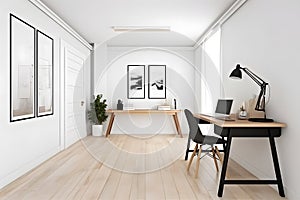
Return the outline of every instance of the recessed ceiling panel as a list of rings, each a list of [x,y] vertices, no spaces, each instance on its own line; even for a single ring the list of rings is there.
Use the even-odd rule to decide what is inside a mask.
[[[81,35],[87,40],[92,43],[101,43],[117,35],[111,27],[116,26],[163,26],[170,27],[171,31],[181,34],[194,41],[196,41],[204,32],[235,0],[87,0],[42,0],[47,6],[57,14],[71,26]],[[190,43],[185,44],[190,46]]]

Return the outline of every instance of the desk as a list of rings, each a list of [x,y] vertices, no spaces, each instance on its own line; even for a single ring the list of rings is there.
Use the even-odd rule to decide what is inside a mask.
[[[218,192],[218,196],[222,197],[225,184],[277,184],[280,196],[285,197],[282,181],[275,142],[274,137],[281,137],[281,128],[286,127],[286,124],[277,122],[271,122],[266,123],[258,122],[251,122],[247,120],[225,121],[221,120],[211,117],[199,114],[194,114],[194,117],[198,118],[200,123],[207,123],[214,124],[214,129],[215,133],[225,137],[227,137],[227,145],[224,151],[224,159],[220,179]],[[234,137],[265,137],[269,138],[270,145],[271,149],[276,178],[275,180],[225,180],[225,178],[229,156],[232,139]]]
[[[178,118],[178,113],[182,110],[161,110],[147,109],[143,109],[125,110],[113,110],[109,109],[111,110],[107,110],[107,113],[111,115],[110,118],[110,119],[106,132],[106,137],[108,137],[110,135],[114,120],[116,114],[165,114],[173,116],[173,118],[176,128],[177,132],[180,137],[182,137],[182,134],[180,124]]]

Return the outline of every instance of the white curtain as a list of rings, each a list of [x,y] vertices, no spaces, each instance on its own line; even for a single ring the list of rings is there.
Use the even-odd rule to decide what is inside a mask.
[[[220,99],[222,86],[221,85],[222,81],[221,77],[221,64],[220,66],[221,60],[221,29],[217,29],[212,35],[201,44],[202,51],[201,56],[201,68],[200,68],[202,76],[201,77],[201,112],[214,113],[216,104],[219,97]]]

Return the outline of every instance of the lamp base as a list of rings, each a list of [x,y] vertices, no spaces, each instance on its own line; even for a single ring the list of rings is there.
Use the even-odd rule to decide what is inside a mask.
[[[274,122],[274,120],[269,118],[249,118],[248,121],[257,122]]]

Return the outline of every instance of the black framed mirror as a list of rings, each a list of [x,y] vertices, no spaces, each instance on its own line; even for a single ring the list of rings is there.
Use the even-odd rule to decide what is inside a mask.
[[[12,14],[10,14],[10,121],[17,121],[35,117],[35,88],[36,84],[35,77],[35,28],[26,22]]]
[[[37,29],[37,34],[36,38],[37,42],[37,52],[36,56],[37,60],[37,102],[37,116],[39,117],[53,114],[53,77],[53,58],[54,48],[53,50],[54,43],[53,39],[44,33]]]

